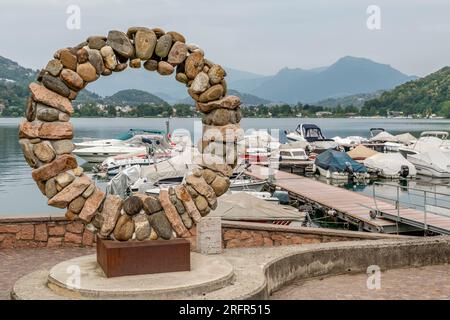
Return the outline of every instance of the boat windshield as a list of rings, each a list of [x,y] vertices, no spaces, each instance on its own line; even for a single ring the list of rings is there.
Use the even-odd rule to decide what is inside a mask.
[[[120,140],[124,141],[129,139],[133,137],[133,134],[131,132],[128,132],[120,134],[117,136],[118,141],[119,140]]]
[[[324,140],[325,138],[322,134],[321,129],[318,127],[314,125],[303,125],[302,128],[302,133],[304,138],[309,142],[317,141],[320,140]]]
[[[370,128],[370,137],[374,137],[380,133],[385,131],[385,129],[383,128]]]
[[[165,132],[161,130],[157,130],[139,129],[129,129],[129,131],[127,132],[122,133],[117,136],[117,139],[120,140],[124,141],[129,139],[136,135],[148,134],[161,135],[165,135]]]

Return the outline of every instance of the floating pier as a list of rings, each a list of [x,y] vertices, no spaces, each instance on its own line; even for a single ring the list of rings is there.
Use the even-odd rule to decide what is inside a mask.
[[[398,209],[395,205],[385,201],[381,201],[372,197],[334,186],[328,185],[311,179],[275,169],[256,165],[252,165],[247,171],[246,174],[256,179],[265,180],[271,176],[270,182],[271,186],[280,188],[289,192],[291,197],[307,203],[318,205],[328,210],[334,210],[338,217],[355,225],[360,229],[372,232],[391,233],[397,233],[421,230],[428,230],[440,234],[450,235],[450,217],[446,217],[428,212],[426,215],[421,211],[409,208],[399,206]],[[371,210],[377,210],[377,217],[373,218],[369,215]]]

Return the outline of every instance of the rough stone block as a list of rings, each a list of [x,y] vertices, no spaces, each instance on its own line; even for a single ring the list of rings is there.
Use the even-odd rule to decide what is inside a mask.
[[[221,218],[219,217],[203,217],[197,227],[197,251],[203,254],[218,254],[222,252],[222,241]]]

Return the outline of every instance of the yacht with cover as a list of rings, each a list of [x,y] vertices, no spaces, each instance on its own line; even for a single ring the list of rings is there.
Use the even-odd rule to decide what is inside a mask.
[[[386,178],[396,179],[401,178],[412,178],[416,176],[417,172],[415,166],[411,162],[406,159],[399,153],[378,153],[365,159],[363,163],[369,171],[377,173],[379,177]]]
[[[315,168],[319,171],[320,175],[330,179],[341,180],[346,180],[351,178],[362,179],[369,178],[370,176],[367,171],[364,165],[353,160],[347,153],[334,150],[328,150],[316,156],[315,163]]]
[[[418,140],[413,144],[409,146],[399,148],[399,152],[416,167],[418,174],[439,178],[446,178],[450,177],[450,150],[445,143],[449,140],[440,138],[446,138],[448,134],[444,136],[438,137],[434,135],[429,135],[428,132],[424,132]]]

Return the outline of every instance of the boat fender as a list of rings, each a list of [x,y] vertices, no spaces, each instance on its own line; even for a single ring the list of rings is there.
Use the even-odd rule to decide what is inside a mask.
[[[338,214],[337,213],[336,211],[331,209],[332,210],[328,210],[327,213],[329,216],[334,217]]]
[[[377,210],[370,210],[369,215],[371,219],[375,219],[377,216],[377,212],[378,214]]]
[[[406,165],[402,165],[400,171],[400,176],[404,178],[407,178],[409,174],[409,167]]]

